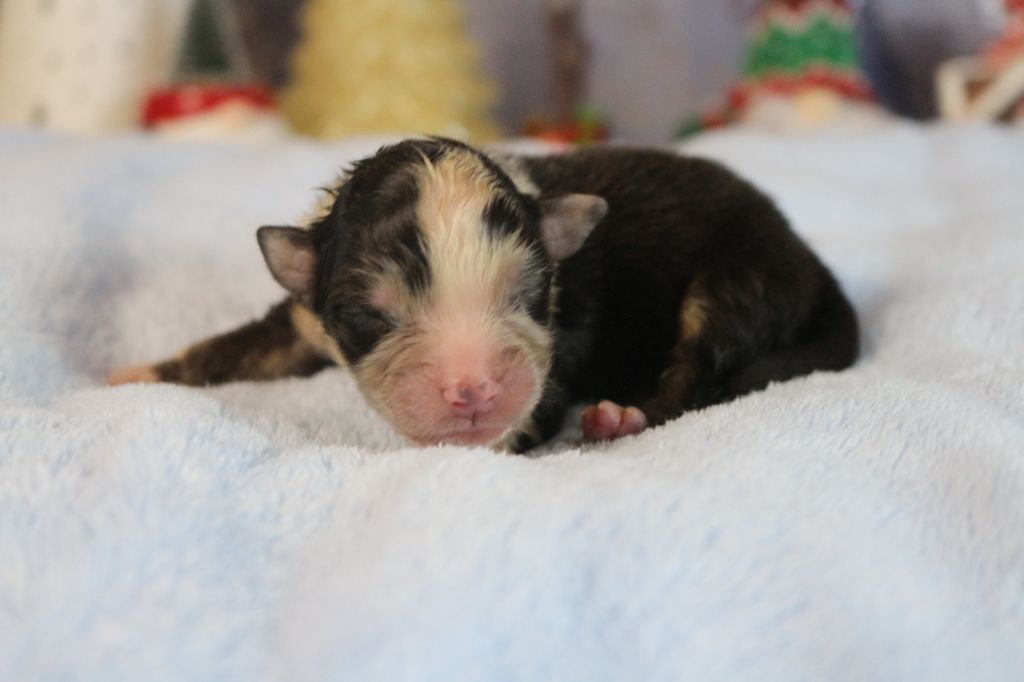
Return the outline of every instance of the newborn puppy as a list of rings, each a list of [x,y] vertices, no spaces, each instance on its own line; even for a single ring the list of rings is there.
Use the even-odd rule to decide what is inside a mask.
[[[417,444],[487,444],[524,452],[558,432],[570,403],[601,400],[584,411],[582,429],[587,440],[608,439],[635,433],[673,418],[815,370],[841,370],[853,363],[859,350],[855,314],[829,271],[793,232],[770,200],[717,163],[655,151],[596,148],[547,157],[498,157],[451,140],[434,138],[399,142],[358,163],[336,187],[322,213],[306,227],[262,227],[256,234],[270,273],[290,294],[261,320],[200,343],[161,363],[113,371],[108,382],[165,381],[196,385],[312,374],[332,362],[349,367],[366,399],[400,432]]]

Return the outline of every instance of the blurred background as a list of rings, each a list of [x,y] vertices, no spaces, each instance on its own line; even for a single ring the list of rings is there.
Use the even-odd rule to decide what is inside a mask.
[[[93,134],[144,128],[171,138],[276,139],[302,134],[327,139],[366,134],[438,133],[478,140],[525,135],[570,143],[612,138],[656,144],[726,125],[755,125],[778,130],[834,125],[870,126],[891,116],[1020,121],[1024,96],[1024,9],[1020,0],[417,0],[0,0],[0,124]]]

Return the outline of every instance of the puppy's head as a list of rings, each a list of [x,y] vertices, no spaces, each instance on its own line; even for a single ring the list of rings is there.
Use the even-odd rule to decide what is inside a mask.
[[[540,398],[552,357],[551,307],[552,281],[558,261],[575,253],[608,209],[603,199],[587,195],[537,196],[524,176],[469,147],[448,139],[410,140],[380,150],[375,156],[358,163],[338,189],[330,211],[309,229],[266,227],[257,232],[260,245],[273,277],[317,315],[330,338],[349,365],[364,395],[398,430],[416,443],[495,444],[525,424]]]

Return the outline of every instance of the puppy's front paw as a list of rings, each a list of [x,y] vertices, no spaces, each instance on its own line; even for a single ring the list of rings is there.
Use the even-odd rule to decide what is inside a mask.
[[[135,365],[122,367],[113,370],[107,375],[106,380],[107,385],[114,386],[133,383],[155,383],[161,381],[160,376],[155,365]]]
[[[648,419],[642,411],[635,407],[623,407],[612,402],[605,400],[596,405],[585,408],[581,416],[581,424],[584,440],[591,441],[611,440],[639,433],[648,427]]]

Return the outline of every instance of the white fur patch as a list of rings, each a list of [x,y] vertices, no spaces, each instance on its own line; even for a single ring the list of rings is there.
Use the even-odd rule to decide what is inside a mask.
[[[435,325],[442,328],[465,324],[478,325],[502,313],[518,281],[519,274],[529,263],[530,251],[517,237],[495,238],[489,235],[483,221],[484,210],[498,193],[494,177],[474,154],[456,151],[434,163],[426,162],[420,172],[419,182],[420,194],[417,212],[431,269],[430,314]]]

